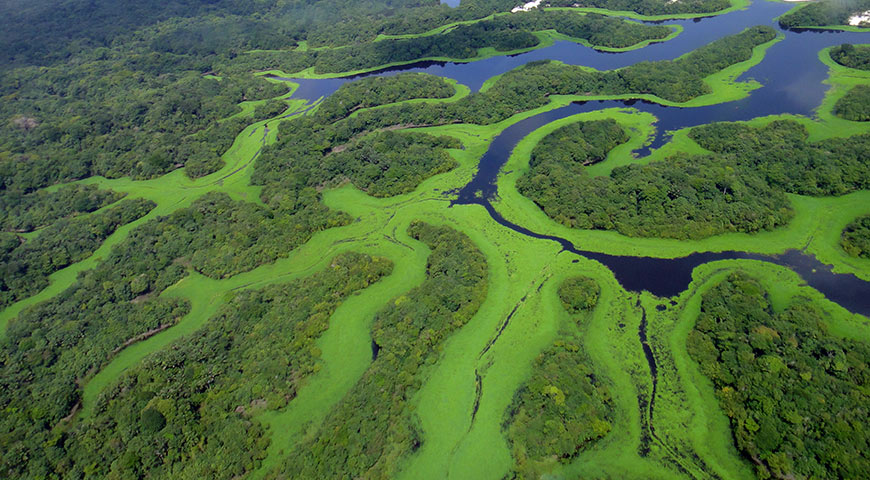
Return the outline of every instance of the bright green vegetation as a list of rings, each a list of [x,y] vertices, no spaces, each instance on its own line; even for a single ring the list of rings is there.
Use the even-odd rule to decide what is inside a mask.
[[[6,192],[0,198],[0,223],[3,231],[18,232],[28,232],[48,225],[60,219],[94,211],[119,200],[124,195],[106,190],[99,190],[95,185],[68,185],[52,191],[40,190],[27,195],[22,195],[18,192]]]
[[[481,48],[491,48],[498,52],[510,52],[538,47],[543,40],[535,32],[551,30],[563,36],[598,47],[622,49],[646,42],[664,40],[674,33],[671,27],[642,24],[596,14],[583,14],[561,11],[535,11],[494,17],[477,22],[461,24],[440,34],[385,38],[378,41],[346,46],[341,48],[259,52],[246,54],[244,61],[262,68],[280,68],[286,72],[294,73],[309,69],[315,75],[367,70],[384,65],[395,65],[425,59],[468,59],[477,57]]]
[[[738,450],[754,463],[758,477],[849,478],[859,476],[870,467],[862,450],[868,441],[867,414],[870,347],[867,342],[843,337],[829,327],[830,316],[812,301],[795,297],[786,307],[774,308],[762,285],[745,274],[736,273],[703,295],[697,323],[688,338],[689,352],[704,374],[712,380],[719,404],[729,418]]]
[[[585,170],[586,165],[602,161],[610,150],[629,139],[625,132],[613,119],[572,124],[555,131],[543,139],[532,152],[528,171],[517,181],[517,190],[537,203],[548,216],[565,225],[574,228],[616,230],[626,235],[680,238],[700,238],[727,231],[754,231],[773,228],[786,222],[792,213],[784,195],[778,194],[758,178],[737,174],[731,164],[710,156],[678,156],[645,165],[630,165],[613,169],[608,176],[591,177]],[[562,141],[564,136],[583,138],[582,144]]]
[[[843,2],[831,0],[824,0],[817,2],[810,2],[797,8],[779,18],[779,23],[784,28],[836,27],[856,31],[863,31],[861,27],[847,26],[849,17],[870,9],[870,1],[864,0],[856,0],[848,2]]]
[[[319,370],[319,350],[314,342],[329,326],[329,320],[335,310],[346,298],[390,273],[393,264],[388,260],[361,254],[347,253],[334,258],[325,269],[309,277],[289,283],[236,293],[208,323],[193,335],[152,356],[130,371],[100,397],[92,417],[70,429],[66,454],[71,460],[61,474],[74,477],[84,472],[97,477],[123,475],[190,478],[234,478],[247,472],[264,456],[269,440],[257,415],[261,411],[281,409],[294,398],[307,377]]]
[[[570,228],[615,230],[625,235],[666,238],[697,239],[728,232],[757,232],[783,226],[793,218],[794,211],[785,193],[820,196],[841,195],[868,188],[867,161],[870,136],[863,134],[809,143],[806,126],[791,120],[773,121],[760,128],[740,123],[717,123],[693,128],[688,136],[709,153],[701,155],[678,154],[660,161],[614,168],[607,176],[592,177],[586,172],[584,165],[601,161],[608,151],[627,140],[625,133],[615,122],[605,120],[554,131],[531,152],[529,168],[517,181],[517,191],[533,200],[549,217]],[[563,150],[552,146],[572,130],[584,129],[584,138],[595,145],[574,145],[575,150]]]
[[[797,291],[835,334],[867,337],[867,319],[846,315],[788,270],[750,261],[718,262],[697,268],[690,289],[672,301],[626,291],[603,265],[502,227],[477,205],[449,205],[450,192],[469,181],[492,139],[518,121],[580,99],[637,98],[689,107],[739,98],[758,83],[734,81],[776,41],[771,30],[760,27],[713,43],[678,59],[605,72],[541,62],[490,79],[481,93],[431,75],[407,74],[352,81],[313,106],[282,96],[288,89],[249,74],[267,66],[250,60],[287,52],[244,51],[296,47],[298,52],[353,52],[357,45],[425,44],[502,24],[519,41],[533,31],[538,46],[566,36],[594,35],[597,26],[616,42],[635,41],[616,33],[670,31],[565,10],[506,16],[514,0],[467,0],[457,9],[411,0],[384,2],[209,2],[208,11],[142,3],[128,13],[96,0],[88,22],[62,24],[74,3],[57,5],[57,15],[35,0],[10,17],[10,24],[44,25],[63,41],[15,42],[16,64],[45,62],[48,68],[0,66],[3,86],[44,74],[64,81],[4,91],[4,102],[45,107],[70,123],[86,125],[81,145],[97,145],[89,171],[44,175],[46,142],[21,147],[43,124],[36,114],[10,116],[11,141],[0,144],[0,157],[14,173],[0,193],[3,228],[38,231],[0,233],[0,252],[35,248],[57,252],[53,236],[70,235],[130,205],[157,205],[86,246],[94,254],[48,275],[47,288],[0,311],[0,476],[7,478],[540,478],[752,478],[751,458],[738,451],[715,389],[687,352],[687,338],[701,309],[702,297],[737,267],[760,279],[769,294],[771,316],[783,312]],[[499,210],[536,231],[556,233],[590,250],[674,257],[704,248],[775,252],[803,246],[832,258],[837,268],[867,275],[867,259],[849,257],[836,243],[847,222],[869,213],[858,158],[845,153],[864,139],[831,140],[867,132],[867,125],[832,116],[833,105],[858,78],[837,64],[819,121],[769,119],[681,132],[649,159],[629,155],[654,132],[653,116],[625,108],[594,112],[546,125],[521,143],[501,181]],[[749,180],[795,211],[787,226],[757,233],[727,233],[700,240],[626,237],[615,231],[582,230],[558,224],[512,187],[540,142],[534,161],[578,165],[584,178],[612,179],[629,172],[662,174],[693,159],[708,158],[701,166],[752,170],[738,160],[756,144],[794,156],[833,155],[835,170],[777,175],[764,158],[750,158],[760,168]],[[90,110],[77,117],[75,91],[90,93],[101,87],[107,113],[144,94],[150,109],[179,91],[181,110],[144,126],[116,123],[104,132]],[[726,7],[726,2],[608,2],[595,4],[659,14]],[[637,336],[644,324],[659,372],[653,377]],[[155,140],[129,154],[112,149],[129,136]],[[177,154],[162,171],[147,164],[154,150]],[[116,20],[101,38],[76,29]],[[782,192],[808,185],[830,198],[815,198]],[[61,45],[56,55],[41,55],[47,46]]]
[[[598,300],[600,289],[595,281],[588,277],[573,277],[564,281],[558,291],[561,302],[575,318],[578,325],[563,325],[557,340],[537,357],[532,367],[530,380],[516,392],[505,420],[506,433],[512,448],[517,478],[538,478],[552,469],[555,462],[569,463],[586,447],[611,431],[612,402],[608,388],[596,374],[590,359],[581,346],[583,337],[576,333],[586,329],[583,324],[589,321],[588,312],[594,308]]]
[[[77,409],[81,398],[81,386],[125,346],[148,337],[175,324],[188,311],[187,302],[157,296],[192,269],[213,278],[229,276],[275,260],[309,238],[311,232],[286,224],[287,217],[275,217],[263,207],[247,202],[234,202],[226,194],[212,193],[199,198],[189,207],[176,210],[168,216],[154,219],[131,231],[126,241],[115,248],[95,269],[86,271],[72,286],[50,300],[25,311],[9,324],[2,346],[4,358],[2,404],[18,413],[3,417],[4,444],[15,445],[3,458],[2,471],[22,472],[29,468],[27,458],[37,454],[59,421]]]
[[[849,90],[846,94],[837,101],[834,107],[834,113],[838,116],[850,121],[870,121],[870,85],[858,85]]]
[[[602,95],[637,94],[649,94],[673,102],[683,102],[712,92],[711,88],[703,79],[732,65],[751,59],[755,47],[771,41],[777,36],[771,27],[760,26],[750,28],[741,33],[717,40],[672,61],[640,62],[618,70],[603,72],[591,71],[583,67],[565,65],[554,62],[534,62],[503,76],[487,93],[500,87],[509,88],[521,84],[532,90],[526,96],[546,92],[550,94]]]
[[[741,33],[717,40],[673,61],[643,62],[619,70],[600,72],[581,67],[545,61],[533,62],[499,76],[481,91],[452,102],[401,104],[375,111],[363,112],[333,126],[342,133],[341,142],[363,132],[397,125],[420,126],[462,123],[489,125],[503,121],[520,112],[525,112],[551,104],[551,95],[637,97],[650,98],[664,103],[675,102],[686,102],[714,92],[709,79],[725,73],[732,67],[745,67],[744,63],[761,56],[757,49],[776,40],[775,30],[768,27],[753,27]],[[741,72],[727,73],[735,76]]]
[[[408,401],[418,389],[425,366],[436,361],[441,344],[456,330],[464,326],[478,310],[487,293],[487,267],[485,257],[466,236],[452,229],[414,222],[409,228],[409,234],[432,249],[425,268],[427,277],[422,285],[393,300],[375,316],[371,337],[380,350],[369,369],[326,418],[317,433],[288,454],[277,476],[281,478],[298,477],[317,478],[350,477],[391,478],[395,474],[400,460],[418,448],[422,440]]]
[[[264,186],[260,198],[273,210],[302,217],[306,225],[312,226],[315,219],[326,223],[328,213],[318,201],[317,189],[330,186],[334,187],[348,180],[371,195],[381,197],[410,192],[426,178],[452,169],[456,165],[445,150],[461,146],[456,140],[419,133],[399,133],[386,130],[365,134],[380,127],[369,125],[375,119],[388,119],[391,125],[401,125],[401,119],[389,116],[388,109],[371,111],[367,114],[335,119],[338,115],[351,113],[360,108],[392,103],[400,100],[426,97],[429,90],[441,96],[443,81],[425,81],[426,76],[412,74],[388,79],[374,79],[365,83],[365,88],[350,86],[339,88],[337,100],[326,102],[326,108],[291,123],[282,124],[278,142],[266,149],[255,164],[251,183]],[[382,94],[368,95],[372,89]],[[419,104],[421,109],[433,104]]]
[[[25,242],[22,238],[13,235],[1,234],[0,259],[0,307],[4,307],[22,298],[37,292],[48,285],[48,275],[71,264],[79,262],[90,256],[102,242],[118,228],[147,214],[156,204],[142,198],[123,202],[115,206],[90,215],[68,219],[62,219],[40,231],[37,237]]]
[[[847,225],[842,234],[840,244],[845,252],[854,257],[870,258],[870,216],[862,216]]]

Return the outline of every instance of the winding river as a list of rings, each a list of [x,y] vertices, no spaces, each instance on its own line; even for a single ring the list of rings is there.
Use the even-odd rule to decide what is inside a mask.
[[[850,311],[870,316],[870,283],[849,274],[836,274],[813,257],[793,249],[779,255],[765,255],[740,251],[700,252],[674,259],[612,255],[584,250],[564,238],[540,234],[504,219],[493,207],[490,200],[496,192],[496,178],[516,144],[533,130],[560,118],[604,108],[629,106],[657,117],[657,134],[650,144],[635,152],[642,156],[668,142],[668,131],[718,121],[736,121],[783,113],[811,116],[822,100],[828,87],[822,82],[828,77],[828,68],[818,58],[818,52],[824,48],[843,43],[870,43],[870,34],[814,30],[792,31],[778,29],[784,39],[769,48],[763,61],[743,74],[738,80],[754,79],[764,85],[742,100],[703,107],[684,108],[663,106],[645,101],[593,101],[576,103],[531,117],[512,125],[495,138],[480,160],[478,172],[472,180],[460,190],[453,204],[477,204],[485,208],[496,222],[521,234],[558,242],[564,250],[596,260],[608,267],[627,290],[636,291],[646,290],[658,296],[668,297],[677,295],[688,287],[693,269],[704,263],[727,259],[756,259],[788,267],[800,275],[807,283]],[[662,22],[668,24],[679,24],[685,29],[673,40],[622,53],[605,53],[570,42],[557,42],[552,46],[517,55],[494,57],[469,63],[421,62],[350,77],[331,79],[288,79],[300,84],[293,97],[315,100],[332,93],[342,84],[363,76],[396,74],[400,72],[424,72],[454,79],[476,91],[486,79],[534,60],[553,59],[570,64],[590,66],[600,70],[619,68],[639,62],[676,58],[718,38],[739,32],[753,25],[770,24],[778,28],[774,18],[786,12],[792,5],[757,0],[747,9],[715,17]]]

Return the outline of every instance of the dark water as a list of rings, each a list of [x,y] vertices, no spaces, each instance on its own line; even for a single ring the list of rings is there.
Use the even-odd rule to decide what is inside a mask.
[[[657,119],[657,134],[650,144],[635,153],[644,155],[668,141],[667,131],[718,121],[739,121],[767,115],[786,113],[812,116],[829,86],[822,83],[827,77],[827,68],[816,56],[821,49],[843,43],[869,43],[870,34],[826,31],[785,31],[778,29],[785,38],[770,48],[762,62],[742,75],[739,80],[754,79],[764,85],[742,100],[705,107],[687,108],[667,107],[643,101],[594,101],[577,103],[531,117],[509,127],[496,138],[480,161],[478,173],[458,194],[455,204],[477,204],[483,206],[499,224],[525,235],[558,242],[564,250],[596,260],[607,266],[626,289],[634,291],[646,290],[656,295],[666,297],[677,295],[688,287],[693,269],[704,263],[727,259],[756,259],[788,267],[798,273],[808,284],[851,311],[870,316],[870,284],[852,275],[836,274],[813,257],[794,250],[778,255],[763,255],[736,251],[696,253],[682,258],[668,259],[611,255],[587,251],[563,238],[539,234],[505,220],[492,207],[490,200],[496,191],[496,177],[518,141],[537,128],[558,119],[579,113],[606,108],[629,106],[654,115]],[[558,42],[552,46],[518,55],[497,57],[470,63],[423,62],[347,78],[320,80],[292,79],[301,85],[293,96],[313,100],[331,94],[342,84],[362,76],[379,75],[394,75],[400,72],[424,72],[454,79],[477,91],[485,80],[534,60],[553,59],[570,64],[590,66],[600,70],[619,68],[639,62],[676,58],[718,38],[739,32],[750,26],[764,24],[776,26],[773,19],[792,7],[780,3],[757,1],[746,10],[710,18],[669,21],[663,23],[683,25],[684,31],[673,40],[625,53],[604,53],[569,42]]]

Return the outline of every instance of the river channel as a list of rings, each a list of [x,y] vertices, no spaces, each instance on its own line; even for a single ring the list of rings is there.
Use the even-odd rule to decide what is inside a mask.
[[[742,75],[738,80],[754,79],[764,85],[742,100],[703,107],[684,108],[663,106],[645,101],[593,101],[576,103],[528,118],[509,127],[493,140],[487,152],[481,157],[477,175],[459,191],[453,204],[477,204],[483,206],[496,222],[521,234],[558,242],[564,250],[599,261],[611,270],[624,288],[633,291],[645,290],[662,297],[676,296],[690,284],[692,271],[701,264],[724,259],[751,259],[765,261],[788,267],[800,275],[807,283],[850,311],[870,317],[870,283],[849,274],[836,274],[813,257],[796,250],[790,250],[778,255],[765,255],[738,251],[700,252],[684,257],[671,259],[612,255],[584,250],[563,238],[540,234],[506,220],[492,207],[491,200],[496,192],[497,175],[519,141],[534,130],[550,122],[579,113],[614,107],[631,107],[656,116],[657,133],[650,143],[634,153],[643,156],[667,142],[669,131],[712,122],[746,120],[762,116],[787,113],[812,117],[829,87],[822,82],[828,77],[828,68],[817,57],[819,50],[843,43],[870,43],[870,34],[816,30],[794,31],[781,30],[773,19],[789,10],[793,5],[757,0],[748,9],[714,17],[684,20],[670,20],[660,23],[681,25],[684,30],[674,39],[624,53],[605,53],[570,42],[557,42],[552,46],[517,55],[496,57],[468,63],[436,62],[421,62],[350,77],[331,79],[289,79],[300,84],[293,97],[314,100],[331,94],[342,84],[363,76],[396,74],[400,72],[423,72],[454,79],[476,91],[486,79],[535,60],[549,59],[606,70],[623,67],[642,61],[673,59],[724,36],[735,34],[753,25],[773,25],[785,39],[769,48],[762,62]]]

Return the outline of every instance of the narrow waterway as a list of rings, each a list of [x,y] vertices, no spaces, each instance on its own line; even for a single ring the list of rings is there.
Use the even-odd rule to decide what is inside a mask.
[[[619,68],[642,61],[673,59],[724,36],[737,33],[753,25],[774,25],[785,38],[769,48],[762,62],[745,73],[738,80],[756,79],[763,86],[742,100],[703,107],[686,108],[668,107],[640,100],[579,102],[525,119],[504,130],[493,142],[480,160],[478,172],[471,181],[460,190],[453,204],[477,204],[483,206],[498,224],[525,235],[558,242],[564,250],[596,260],[608,267],[627,290],[636,291],[646,290],[661,297],[675,296],[687,288],[693,270],[701,264],[724,259],[752,259],[765,261],[788,267],[802,276],[807,283],[850,311],[870,316],[870,284],[850,274],[834,274],[830,267],[799,251],[791,250],[779,255],[764,255],[740,251],[700,252],[685,257],[672,259],[612,255],[584,250],[563,238],[540,234],[506,220],[495,210],[490,202],[497,190],[496,181],[498,174],[518,142],[535,129],[564,117],[605,108],[629,106],[656,116],[657,132],[651,143],[635,152],[642,157],[667,142],[669,131],[717,121],[736,121],[783,113],[811,116],[822,100],[828,87],[823,82],[828,76],[827,68],[818,58],[818,52],[824,48],[843,43],[870,43],[870,33],[860,33],[810,30],[797,32],[779,29],[774,19],[793,6],[776,2],[756,1],[748,9],[710,18],[665,21],[660,23],[681,25],[684,30],[675,39],[624,53],[602,52],[570,42],[557,42],[552,46],[517,55],[496,57],[469,63],[422,62],[344,78],[315,80],[291,79],[300,85],[293,97],[315,100],[331,94],[342,84],[363,76],[396,74],[400,72],[424,72],[454,79],[476,91],[487,79],[534,60],[551,59],[571,64],[590,66],[600,70]]]

